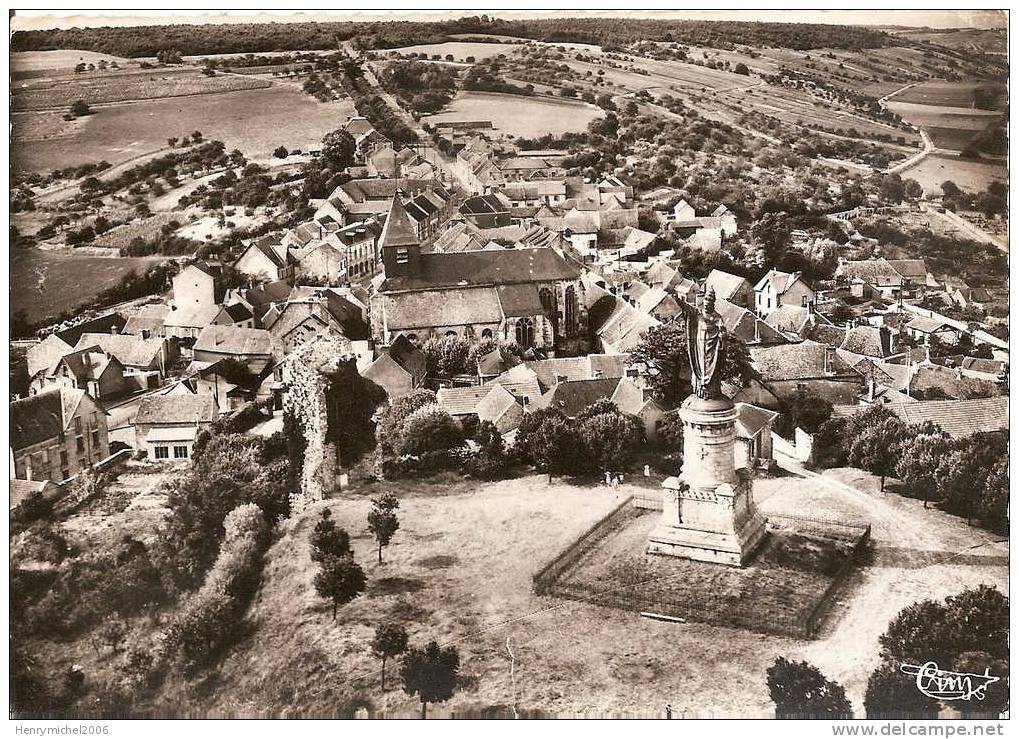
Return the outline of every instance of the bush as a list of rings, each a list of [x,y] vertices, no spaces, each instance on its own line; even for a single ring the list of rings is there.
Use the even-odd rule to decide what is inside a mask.
[[[224,521],[224,536],[219,554],[203,585],[188,601],[177,618],[167,631],[166,644],[168,653],[179,658],[185,671],[190,674],[212,664],[239,633],[238,623],[255,592],[260,578],[262,557],[268,545],[268,526],[260,509],[253,504],[245,504],[231,511]]]
[[[437,405],[427,405],[416,410],[405,420],[400,448],[402,455],[419,455],[431,452],[446,451],[461,446],[464,440],[459,426],[452,416]]]

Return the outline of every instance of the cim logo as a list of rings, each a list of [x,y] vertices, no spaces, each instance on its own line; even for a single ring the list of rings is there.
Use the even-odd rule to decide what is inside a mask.
[[[1000,680],[998,676],[991,676],[986,668],[984,674],[965,673],[941,670],[935,662],[929,661],[922,665],[901,664],[900,672],[914,676],[917,689],[923,694],[934,699],[943,701],[984,699],[989,685]]]

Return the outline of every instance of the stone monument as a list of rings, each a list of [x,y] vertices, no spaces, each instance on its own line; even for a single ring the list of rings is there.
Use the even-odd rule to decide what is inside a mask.
[[[751,476],[737,473],[734,456],[736,410],[733,402],[723,395],[720,388],[721,370],[725,360],[726,336],[714,307],[714,294],[710,287],[704,299],[704,312],[683,304],[687,334],[687,346],[694,392],[683,402],[679,411],[683,424],[683,465],[680,477],[670,477],[664,481],[662,519],[649,536],[648,553],[674,556],[735,566],[743,566],[765,536],[765,520],[754,506]]]

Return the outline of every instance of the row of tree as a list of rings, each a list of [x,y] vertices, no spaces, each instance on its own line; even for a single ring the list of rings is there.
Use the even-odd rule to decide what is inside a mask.
[[[1004,432],[979,433],[960,439],[954,439],[932,422],[908,425],[883,406],[873,405],[862,412],[846,418],[837,416],[820,425],[814,439],[817,465],[828,467],[848,465],[864,469],[880,477],[883,491],[886,477],[895,476],[903,482],[906,494],[937,504],[945,510],[968,519],[979,519],[994,530],[1007,531],[1008,483],[1008,436]]]

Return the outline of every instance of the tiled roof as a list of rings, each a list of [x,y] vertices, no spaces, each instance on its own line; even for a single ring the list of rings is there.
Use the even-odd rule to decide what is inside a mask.
[[[212,395],[200,394],[180,394],[182,395],[152,396],[143,398],[139,405],[134,421],[136,425],[150,424],[212,423],[216,416],[215,400]]]
[[[597,332],[602,341],[608,343],[617,351],[629,352],[638,344],[643,334],[651,328],[660,325],[659,321],[650,315],[642,313],[623,301],[617,301],[616,309],[608,320]]]
[[[812,341],[807,340],[799,343],[771,347],[755,346],[748,347],[753,364],[764,381],[800,380],[822,378],[833,375],[841,376],[858,374],[828,346]],[[826,374],[825,352],[829,354],[830,372]]]
[[[502,310],[503,316],[509,318],[541,315],[545,312],[536,286],[532,284],[519,284],[517,285],[501,285],[497,286],[498,297]]]
[[[10,424],[10,445],[16,451],[58,436],[66,427],[69,418],[68,411],[73,409],[85,393],[81,390],[75,390],[62,387],[42,392],[26,398],[13,401],[9,404]]]
[[[129,316],[122,330],[123,334],[140,335],[143,331],[147,331],[155,336],[163,327],[166,316],[170,309],[166,303],[157,303],[143,306],[136,312]]]
[[[748,284],[745,278],[722,271],[714,268],[709,274],[705,281],[705,288],[709,287],[713,288],[717,298],[729,300],[738,292],[741,287]]]
[[[764,289],[769,282],[772,286],[776,295],[780,296],[784,294],[792,285],[801,280],[801,272],[788,273],[775,269],[771,269],[754,287],[755,291],[759,291]]]
[[[903,281],[902,275],[884,258],[850,261],[842,262],[835,272],[849,279],[857,278],[876,286],[894,286],[901,285]]]
[[[452,415],[463,415],[476,413],[478,404],[492,391],[492,385],[483,385],[467,387],[441,388],[436,393],[438,405]]]
[[[247,320],[253,317],[251,311],[245,304],[238,302],[226,306],[222,309],[230,319],[235,322]]]
[[[887,260],[887,264],[893,268],[899,274],[908,279],[921,282],[925,281],[928,274],[928,270],[924,259],[899,259],[897,260]]]
[[[619,382],[617,378],[582,380],[558,383],[540,398],[534,401],[534,406],[538,408],[544,407],[553,408],[562,411],[566,416],[574,417],[584,409],[598,400],[611,398]]]
[[[926,333],[934,332],[943,328],[954,328],[949,324],[942,320],[937,319],[924,316],[917,316],[906,324],[906,328],[912,330],[917,330]]]
[[[114,313],[84,321],[73,326],[55,331],[55,335],[70,346],[75,346],[83,333],[98,333],[109,334],[123,329],[126,323],[126,319],[118,313]]]
[[[458,253],[429,253],[420,255],[417,274],[409,277],[388,277],[380,290],[385,293],[400,290],[424,290],[448,287],[461,287],[566,280],[576,280],[580,275],[580,269],[568,262],[554,250],[546,248],[529,248],[498,251],[477,251]]]
[[[961,438],[980,432],[989,432],[1009,429],[1008,406],[1008,396],[996,396],[996,397],[965,400],[951,400],[900,402],[889,403],[883,406],[896,414],[902,421],[910,425],[919,424],[929,421],[936,424],[953,438]],[[836,406],[834,410],[836,415],[844,417],[860,412],[867,406]]]
[[[772,422],[780,413],[743,402],[736,403],[736,409],[738,413],[736,424],[737,435],[741,438],[751,438]]]
[[[157,358],[164,344],[164,340],[160,338],[151,338],[145,339],[140,336],[127,334],[86,333],[81,336],[75,349],[81,349],[96,346],[114,356],[125,366],[144,367],[150,366]]]
[[[885,357],[892,354],[889,345],[889,340],[883,340],[881,328],[873,326],[854,326],[847,331],[843,342],[840,348],[859,354],[871,357]]]
[[[387,350],[390,357],[400,366],[413,376],[422,378],[426,373],[427,359],[421,350],[401,333],[393,341]]]
[[[804,335],[805,338],[834,347],[841,347],[846,338],[847,329],[842,327],[822,322],[818,322],[806,328]]]
[[[486,323],[501,323],[503,316],[497,290],[492,287],[452,287],[439,290],[420,290],[383,295],[383,307],[386,324],[390,331],[406,330],[439,326],[453,326]]]
[[[202,330],[194,346],[194,351],[205,351],[248,356],[267,355],[271,354],[270,341],[270,333],[265,329],[245,328],[228,325],[209,325]]]
[[[769,313],[764,320],[770,326],[781,332],[796,334],[803,330],[810,318],[810,313],[807,308],[791,305],[781,305]]]

